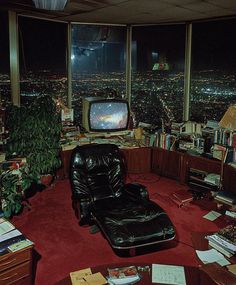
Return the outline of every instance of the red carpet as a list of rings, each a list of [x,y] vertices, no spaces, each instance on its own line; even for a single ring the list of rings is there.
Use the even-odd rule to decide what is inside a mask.
[[[169,198],[169,194],[179,189],[187,189],[187,187],[179,184],[178,182],[165,178],[160,178],[153,174],[145,174],[140,175],[130,175],[128,180],[139,182],[147,186],[151,199],[155,201],[166,210],[176,228],[177,235],[175,241],[165,246],[160,246],[153,252],[147,251],[134,257],[119,257],[113,251],[106,240],[102,237],[101,233],[89,234],[89,227],[80,227],[78,224],[71,206],[71,194],[69,180],[57,181],[54,186],[37,193],[34,197],[30,198],[31,210],[25,209],[22,214],[13,218],[15,224],[30,240],[34,241],[37,261],[36,268],[35,285],[51,285],[67,276],[69,272],[84,268],[106,263],[128,262],[159,263],[186,265],[198,266],[194,250],[191,243],[191,231],[216,231],[219,227],[214,223],[201,217],[211,209],[203,209],[194,203],[188,205],[182,208],[178,208]]]

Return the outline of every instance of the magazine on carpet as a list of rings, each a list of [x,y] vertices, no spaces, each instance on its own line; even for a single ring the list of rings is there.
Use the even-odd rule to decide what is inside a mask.
[[[131,284],[136,282],[140,280],[140,275],[139,275],[136,267],[134,266],[128,266],[126,267],[112,268],[108,268],[108,275],[109,275],[107,279],[108,279],[109,284],[113,285],[126,284]]]

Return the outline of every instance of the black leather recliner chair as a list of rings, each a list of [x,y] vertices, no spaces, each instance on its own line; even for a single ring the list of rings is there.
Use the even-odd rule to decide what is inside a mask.
[[[76,147],[73,151],[71,159],[71,169],[70,177],[72,193],[72,205],[74,209],[80,225],[97,224],[111,245],[115,249],[129,249],[172,240],[175,236],[175,231],[173,225],[165,211],[155,203],[149,199],[148,193],[145,186],[133,183],[125,184],[126,175],[124,158],[118,147],[112,144],[90,144]]]

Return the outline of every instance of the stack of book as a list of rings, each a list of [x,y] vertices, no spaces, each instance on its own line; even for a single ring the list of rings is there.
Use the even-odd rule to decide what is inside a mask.
[[[222,203],[227,205],[232,206],[236,204],[236,194],[231,192],[221,191],[219,191],[214,197],[214,198],[217,202]]]
[[[19,230],[15,228],[15,226],[4,218],[0,218],[0,255],[6,254],[6,253],[10,252],[14,252],[27,247],[33,244],[30,240],[26,239],[26,238]]]
[[[214,248],[229,258],[236,254],[236,226],[234,225],[229,225],[224,228],[223,228],[216,233],[212,235],[207,236],[206,238],[208,239],[209,245],[210,246]]]
[[[207,192],[214,191],[218,191],[219,187],[220,176],[216,174],[212,173],[208,173],[208,172],[193,168],[190,168],[188,172],[188,184],[192,190],[200,192]]]

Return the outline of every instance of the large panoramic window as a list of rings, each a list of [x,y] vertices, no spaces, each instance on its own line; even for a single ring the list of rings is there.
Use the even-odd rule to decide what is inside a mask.
[[[236,23],[235,19],[220,21],[215,21],[203,23],[193,24],[192,51],[191,91],[191,96],[190,119],[200,122],[205,122],[209,119],[219,121],[230,104],[236,104],[236,41],[235,37]]]
[[[81,123],[82,113],[82,98],[90,96],[108,98],[124,98],[126,89],[125,78],[125,51],[126,27],[112,26],[79,25],[75,24],[72,27],[72,49],[71,53],[72,67],[72,106],[74,110],[74,115],[76,123]]]
[[[181,122],[183,118],[183,100],[184,78],[185,35],[185,25],[173,25],[163,26],[159,26],[133,27],[132,60],[132,102],[131,106],[137,123],[142,122],[151,124],[155,127],[159,127],[163,121],[167,125],[172,121]]]
[[[0,11],[0,103],[0,107],[4,107],[8,105],[11,101],[11,95],[10,76],[10,72],[9,51],[9,42],[8,21],[8,13],[6,12]]]
[[[67,101],[67,80],[66,57],[67,33],[67,24],[63,23],[49,21],[23,17],[19,17],[19,39],[20,61],[20,86],[21,104],[26,105],[37,96],[48,94],[59,100]]]

